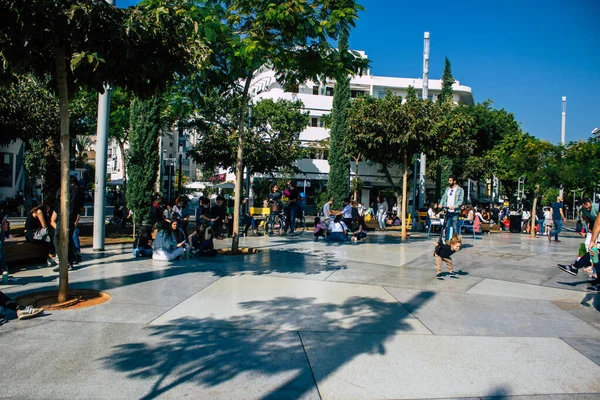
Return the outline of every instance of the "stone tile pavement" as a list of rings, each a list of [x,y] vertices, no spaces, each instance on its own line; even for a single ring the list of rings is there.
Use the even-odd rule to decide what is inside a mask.
[[[33,399],[133,399],[137,398],[252,399],[596,399],[600,398],[600,296],[586,293],[586,274],[573,277],[557,270],[556,262],[571,262],[581,240],[571,236],[556,244],[522,235],[502,233],[464,240],[465,247],[453,257],[460,276],[436,279],[431,252],[436,238],[417,234],[404,243],[395,235],[372,233],[365,242],[338,244],[314,241],[308,233],[300,237],[242,239],[242,245],[262,248],[254,255],[182,260],[170,264],[132,257],[128,248],[116,246],[99,255],[87,250],[80,268],[70,273],[71,287],[102,289],[113,297],[103,305],[85,309],[47,312],[43,317],[27,321],[12,319],[0,327],[0,398]],[[13,285],[1,287],[11,297],[57,286],[57,275],[43,265],[15,272]],[[227,240],[216,243],[227,247]]]

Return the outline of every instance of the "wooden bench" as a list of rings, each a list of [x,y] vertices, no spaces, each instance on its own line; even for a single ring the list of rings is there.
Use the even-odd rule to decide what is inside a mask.
[[[47,251],[47,247],[40,244],[31,243],[26,241],[24,237],[6,239],[3,245],[4,253],[6,261],[9,265],[26,262],[46,261],[48,255]]]

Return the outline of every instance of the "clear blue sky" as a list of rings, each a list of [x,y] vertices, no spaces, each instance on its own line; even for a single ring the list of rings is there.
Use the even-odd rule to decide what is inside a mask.
[[[430,79],[441,79],[445,55],[451,60],[453,76],[463,84],[472,87],[476,103],[491,98],[495,106],[513,112],[525,131],[556,144],[560,139],[561,109],[561,96],[567,96],[567,141],[587,139],[594,128],[600,125],[600,0],[545,0],[521,1],[507,0],[500,2],[429,0],[431,1],[359,0],[365,7],[350,38],[350,48],[364,50],[372,61],[372,74],[385,76],[422,77],[423,32],[430,31],[431,38]],[[137,0],[117,0],[120,7],[135,4]]]

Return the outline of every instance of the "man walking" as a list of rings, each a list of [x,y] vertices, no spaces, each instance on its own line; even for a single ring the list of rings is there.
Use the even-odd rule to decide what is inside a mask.
[[[550,243],[553,235],[555,239],[555,243],[560,243],[560,240],[558,238],[559,233],[563,231],[562,230],[563,222],[566,222],[566,220],[563,209],[563,200],[562,196],[558,196],[556,202],[551,205],[552,211],[552,218],[555,225],[555,229],[548,233],[548,240]]]
[[[584,219],[588,225],[588,231],[586,238],[585,245],[586,249],[593,247],[597,240],[598,236],[597,234],[595,240],[592,244],[593,233],[596,224],[599,208],[598,204],[592,202],[589,198],[584,198],[582,201],[582,206],[581,211]],[[558,268],[572,275],[577,275],[579,269],[589,267],[591,258],[589,252],[585,254],[572,264],[568,265],[558,264]]]
[[[440,202],[441,207],[448,209],[445,216],[446,230],[445,239],[447,240],[451,238],[450,226],[452,229],[452,235],[458,235],[457,228],[457,224],[460,213],[460,210],[464,200],[464,190],[457,183],[457,177],[453,175],[448,178],[448,183],[449,187],[447,187],[443,196]]]

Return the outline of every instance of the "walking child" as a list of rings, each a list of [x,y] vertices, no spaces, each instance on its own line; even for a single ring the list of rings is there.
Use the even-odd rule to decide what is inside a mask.
[[[439,241],[435,244],[434,251],[434,255],[436,267],[436,278],[442,278],[442,262],[445,262],[448,268],[449,276],[454,277],[458,274],[453,271],[453,262],[451,256],[461,248],[461,239],[455,235],[445,243],[443,243],[441,235]]]
[[[552,213],[550,208],[545,206],[544,211],[544,229],[545,227],[544,235],[548,236],[549,235],[552,228],[552,223],[553,225],[552,218]]]

